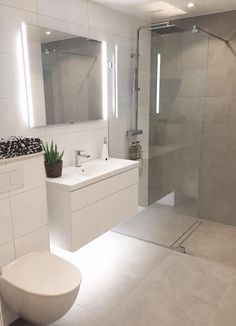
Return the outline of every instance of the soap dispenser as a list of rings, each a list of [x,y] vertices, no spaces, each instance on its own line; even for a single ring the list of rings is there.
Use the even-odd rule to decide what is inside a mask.
[[[107,161],[108,159],[108,146],[107,139],[108,138],[104,137],[104,141],[102,150],[102,154],[101,159]]]

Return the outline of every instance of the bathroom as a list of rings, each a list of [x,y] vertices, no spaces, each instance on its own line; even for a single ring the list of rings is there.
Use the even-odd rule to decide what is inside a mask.
[[[53,252],[60,280],[60,265],[65,263],[74,278],[67,275],[56,291],[77,283],[78,293],[70,307],[65,308],[64,316],[44,324],[51,325],[121,326],[130,325],[197,325],[202,326],[235,325],[234,309],[236,298],[235,218],[236,204],[235,142],[236,34],[235,26],[236,12],[236,1],[190,1],[176,0],[163,1],[53,0],[0,0],[0,69],[1,73],[0,92],[0,139],[15,136],[40,138],[44,144],[54,142],[63,156],[63,178],[46,178],[42,153],[0,160],[0,266],[3,271],[0,277],[0,325],[31,326],[35,317],[51,315],[45,300],[40,308],[33,310],[30,292],[24,298],[20,293],[19,301],[25,298],[26,305],[17,312],[6,301],[6,288],[2,291],[1,282],[16,260],[36,252]],[[70,72],[77,80],[89,69],[93,72],[89,92],[84,91],[82,101],[91,104],[89,115],[81,110],[78,118],[75,111],[62,123],[59,116],[49,123],[52,113],[45,109],[45,103],[50,97],[50,88],[42,71],[42,58],[51,55],[49,46],[40,48],[36,41],[38,33],[49,40],[56,34],[54,41],[74,37],[97,45],[100,51],[95,61],[94,55],[82,56],[82,69]],[[53,263],[46,254],[44,264],[31,266],[40,286],[25,277],[22,282],[39,292],[47,287],[42,282],[45,267]],[[141,143],[141,160],[129,161],[132,142]],[[84,210],[78,228],[69,226],[78,212]],[[64,92],[70,95],[75,84],[65,77]],[[76,60],[75,47],[71,53],[60,52],[59,56],[70,56],[69,66]],[[103,152],[105,137],[108,142],[109,157]],[[63,109],[61,93],[56,98],[59,108]],[[96,175],[96,182],[90,184],[90,173]],[[82,192],[96,184],[89,195]],[[67,98],[64,106],[75,108]],[[78,187],[76,172],[82,181]],[[102,166],[95,166],[102,156]],[[35,47],[30,48],[31,34]],[[138,41],[136,33],[142,25]],[[21,281],[20,274],[16,274],[16,280]],[[68,174],[73,178],[66,182]]]

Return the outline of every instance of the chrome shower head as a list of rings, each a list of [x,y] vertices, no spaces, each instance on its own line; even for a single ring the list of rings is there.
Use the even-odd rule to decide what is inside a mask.
[[[151,31],[160,34],[168,34],[173,33],[182,32],[185,30],[180,27],[175,25],[176,24],[172,24],[166,23],[168,24],[163,24],[151,25],[149,29]]]
[[[199,31],[200,31],[198,26],[194,25],[192,29],[192,30],[193,35],[195,33],[199,33]]]

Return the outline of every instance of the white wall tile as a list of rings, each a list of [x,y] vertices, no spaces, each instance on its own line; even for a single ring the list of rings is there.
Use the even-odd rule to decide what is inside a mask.
[[[36,10],[36,1],[38,0],[0,0],[0,4],[5,4],[3,5],[11,6],[17,8],[24,9],[22,10],[27,10],[35,12]]]
[[[19,257],[33,251],[47,251],[50,249],[49,248],[48,227],[44,227],[28,234],[15,240],[15,245],[16,257]]]
[[[91,131],[92,142],[91,143],[91,152],[92,158],[101,158],[102,151],[102,147],[104,142],[104,137],[108,138],[108,132],[107,128],[103,128],[101,129],[95,129]]]
[[[57,18],[63,20],[76,23],[78,24],[87,26],[88,24],[87,6],[87,2],[83,0],[72,0],[68,3],[67,1],[61,0],[38,0],[38,13],[49,16]]]
[[[123,36],[124,15],[120,13],[101,6],[91,2],[88,2],[88,10],[89,22],[89,26],[94,28],[108,33],[111,34]]]
[[[17,93],[17,89],[16,70],[16,57],[11,54],[4,53],[0,53],[0,69],[1,73],[0,84],[0,98],[14,98]]]
[[[41,187],[36,189],[24,192],[11,197],[12,218],[13,224],[14,237],[16,238],[29,233],[47,224],[47,212],[46,195],[46,191],[45,187]]]
[[[38,26],[39,26],[52,29],[59,31],[76,35],[84,37],[88,37],[88,27],[86,26],[75,24],[67,21],[63,21],[59,19],[42,15],[39,14],[38,17]]]
[[[10,202],[9,198],[5,198],[0,200],[0,246],[1,246],[11,241],[12,241],[12,224],[11,219]]]
[[[14,247],[13,242],[11,242],[7,244],[0,247],[0,266],[3,266],[11,262],[15,258],[14,251]]]
[[[11,195],[14,195],[32,189],[42,186],[45,184],[45,171],[44,167],[43,156],[39,156],[34,158],[30,157],[24,159],[13,163],[9,163],[6,165],[10,168],[19,168],[19,167],[23,170],[24,180],[24,187],[13,191],[12,190]]]
[[[36,14],[29,12],[17,9],[11,8],[6,6],[0,5],[0,36],[1,40],[0,47],[0,52],[16,53],[17,55],[17,37],[20,30],[20,25],[23,20],[27,23],[32,24],[36,24]]]
[[[4,123],[1,123],[0,133],[0,137],[7,137],[12,135],[21,134],[20,130],[21,131],[26,128],[26,125],[24,121],[19,100],[13,99],[1,99],[0,97],[0,109],[1,121],[4,121]]]

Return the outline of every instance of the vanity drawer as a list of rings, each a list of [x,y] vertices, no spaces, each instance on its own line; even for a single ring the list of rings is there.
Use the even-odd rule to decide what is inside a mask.
[[[83,246],[94,239],[99,236],[98,233],[98,229],[97,204],[95,203],[91,205],[72,213],[71,217],[72,219],[72,229],[71,246],[71,250],[74,251]]]
[[[112,194],[116,193],[128,187],[137,183],[138,183],[138,169],[136,168],[123,173],[117,175],[102,181],[101,183],[100,181],[99,201],[100,200],[111,195]]]
[[[138,199],[138,184],[129,187],[102,200],[98,202],[99,231],[100,235],[104,233],[123,222],[127,219],[133,216],[137,213]]]
[[[74,212],[95,202],[98,201],[99,197],[99,190],[100,188],[99,183],[101,182],[99,182],[83,188],[82,188],[73,192],[71,192],[71,212]]]
[[[128,171],[106,179],[93,184],[73,192],[71,192],[71,212],[74,212],[80,209],[100,200],[120,191],[137,183],[138,183],[138,169],[133,169]]]

